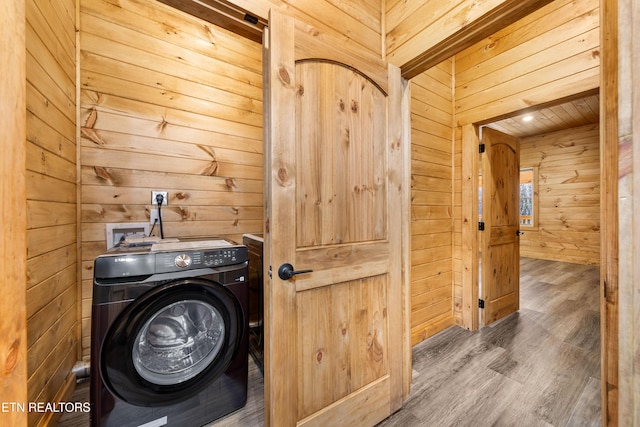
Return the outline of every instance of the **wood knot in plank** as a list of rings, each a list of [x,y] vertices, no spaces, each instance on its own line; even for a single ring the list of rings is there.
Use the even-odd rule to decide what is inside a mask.
[[[179,209],[179,213],[182,220],[186,220],[189,218],[190,214],[189,209],[181,206],[177,209]]]
[[[187,200],[189,197],[188,193],[182,192],[178,192],[174,194],[175,199],[182,201],[185,200]]]
[[[86,128],[82,127],[84,128],[81,128],[81,136],[89,140],[95,144],[101,146],[105,146],[106,142],[103,140],[101,138],[95,130]]]
[[[290,186],[291,184],[289,181],[289,176],[287,170],[282,167],[278,169],[277,176],[278,183],[282,186]]]
[[[316,359],[317,363],[322,363],[323,357],[324,356],[322,351],[320,350],[319,349],[316,353]]]
[[[211,44],[215,46],[217,43],[217,37],[215,32],[209,25],[205,25],[204,28],[205,32],[207,35]]]
[[[7,376],[11,375],[19,361],[19,346],[20,340],[14,340],[9,349],[5,358],[2,369],[3,376]]]
[[[89,112],[84,124],[81,128],[81,136],[91,141],[97,145],[103,146],[107,144],[101,139],[94,127],[97,121],[98,113],[96,109],[92,108]]]
[[[289,73],[284,66],[280,65],[278,68],[278,75],[280,79],[285,85],[289,86],[291,83],[291,79]]]
[[[164,30],[165,34],[170,35],[176,35],[178,34],[178,30],[174,27],[166,23],[162,23],[162,25],[164,28]]]
[[[569,183],[573,183],[577,182],[580,178],[580,174],[579,174],[578,170],[574,170],[574,172],[575,176],[566,180],[565,179],[562,183],[564,184]]]
[[[160,132],[164,131],[166,127],[169,123],[166,119],[166,118],[163,117],[161,122],[159,123],[157,127]]]
[[[306,33],[314,37],[316,37],[320,35],[320,30],[319,30],[315,27],[311,26],[310,25],[306,31]]]
[[[231,178],[226,178],[225,180],[225,184],[228,189],[231,190],[235,189],[237,187],[233,179]]]
[[[343,139],[342,141],[343,143],[347,148],[350,144],[350,129],[345,127],[343,135]]]
[[[342,98],[341,100],[340,98],[339,103],[339,107],[340,111],[344,112],[345,108],[345,104]]]
[[[209,164],[201,173],[201,175],[208,176],[215,176],[217,175],[218,167],[218,163],[215,159],[209,163]]]
[[[357,101],[356,100],[352,100],[351,103],[351,111],[355,113],[357,113],[359,108],[359,105]]]
[[[304,86],[300,84],[298,84],[297,87],[297,94],[300,96],[304,95],[305,89],[304,91]]]
[[[107,182],[111,184],[113,184],[112,176],[111,175],[106,168],[103,167],[95,166],[94,169],[95,174],[98,178]]]
[[[94,107],[95,108],[91,108],[88,115],[84,125],[83,127],[93,129],[97,120],[98,114],[96,108]]]

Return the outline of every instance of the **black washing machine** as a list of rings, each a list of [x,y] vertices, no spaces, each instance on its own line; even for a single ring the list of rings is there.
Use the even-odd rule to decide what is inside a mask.
[[[201,426],[245,406],[247,396],[248,358],[248,262],[247,247],[223,240],[205,240],[158,244],[147,248],[121,248],[96,258],[94,265],[90,388],[91,426]]]

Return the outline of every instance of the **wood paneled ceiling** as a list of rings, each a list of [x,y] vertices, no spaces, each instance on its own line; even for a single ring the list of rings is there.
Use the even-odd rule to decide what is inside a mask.
[[[488,124],[487,126],[505,133],[518,137],[524,137],[548,133],[572,128],[590,124],[595,124],[599,122],[599,96],[597,93],[551,106],[546,106],[537,110],[524,113]],[[522,120],[527,116],[531,116],[532,120],[528,121]]]

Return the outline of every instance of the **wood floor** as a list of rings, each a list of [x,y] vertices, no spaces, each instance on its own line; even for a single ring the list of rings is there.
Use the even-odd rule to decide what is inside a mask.
[[[521,302],[520,311],[478,331],[472,332],[454,326],[413,347],[413,378],[411,392],[402,410],[382,423],[378,427],[403,426],[600,426],[599,277],[598,267],[586,266],[522,258],[521,263]]]
[[[599,272],[598,267],[524,258],[521,262],[521,298],[520,311],[474,333],[458,327],[452,327],[413,347],[413,376],[410,396],[401,410],[381,423],[377,427],[512,426],[600,426],[600,381]],[[250,360],[250,387],[247,407],[209,425],[209,427],[234,426],[263,426],[263,379],[255,364]],[[64,414],[59,427],[88,426],[88,414]],[[82,402],[88,401],[88,383],[78,387],[73,399]]]

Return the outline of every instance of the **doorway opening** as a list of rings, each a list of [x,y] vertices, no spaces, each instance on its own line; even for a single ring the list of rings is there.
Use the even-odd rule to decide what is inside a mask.
[[[463,147],[474,142],[480,143],[480,129],[487,128],[497,130],[517,137],[524,141],[520,167],[528,170],[530,178],[533,182],[529,200],[525,201],[524,207],[529,209],[525,224],[519,223],[519,231],[524,233],[521,237],[521,252],[524,257],[547,259],[590,265],[599,264],[599,190],[600,186],[599,167],[599,96],[596,90],[515,113],[508,117],[500,117],[490,121],[463,129]],[[467,225],[467,236],[463,226],[463,242],[467,242],[468,254],[471,258],[469,274],[463,276],[463,281],[468,290],[464,295],[472,300],[464,305],[470,309],[468,325],[472,330],[480,326],[482,286],[481,253],[479,245],[480,232],[473,226],[476,217],[479,223],[486,213],[480,202],[483,188],[479,154],[463,156],[463,176],[476,176],[474,184],[468,179],[463,180],[463,194],[477,194],[476,213],[465,214],[471,224]]]

